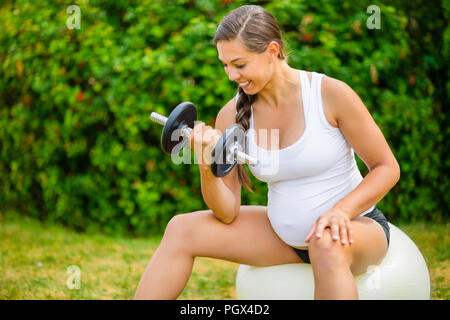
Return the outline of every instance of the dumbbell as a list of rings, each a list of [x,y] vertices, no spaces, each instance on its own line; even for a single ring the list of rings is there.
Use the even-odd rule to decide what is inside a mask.
[[[155,112],[151,113],[150,118],[151,120],[164,126],[161,138],[161,144],[163,151],[167,154],[178,153],[186,144],[189,140],[190,134],[194,127],[195,121],[197,118],[197,112],[195,106],[190,102],[183,102],[176,107],[171,113],[168,118]],[[213,151],[211,169],[214,175],[218,177],[223,177],[231,171],[238,161],[241,163],[247,163],[254,166],[258,163],[257,159],[243,152],[244,138],[245,138],[244,129],[241,124],[234,124],[227,128],[218,141]],[[171,135],[177,130],[179,130],[179,139],[174,139]]]

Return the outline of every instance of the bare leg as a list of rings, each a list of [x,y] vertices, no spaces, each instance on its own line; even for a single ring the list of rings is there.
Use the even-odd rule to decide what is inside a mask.
[[[329,229],[326,229],[321,239],[316,239],[312,241],[309,249],[311,262],[313,267],[315,290],[315,299],[358,299],[358,294],[354,277],[350,269],[350,251],[348,245],[343,245],[339,242],[332,241]]]
[[[140,299],[145,297],[145,299],[173,299],[179,296],[186,285],[188,281],[193,268],[194,258],[188,251],[184,251],[177,246],[172,245],[164,238],[160,245],[152,257],[142,277],[135,295],[135,299]]]
[[[313,237],[309,249],[310,257],[313,269],[315,286],[315,299],[358,299],[358,292],[354,276],[365,272],[370,265],[376,265],[381,262],[387,250],[387,241],[383,230],[376,222],[368,218],[361,217],[351,221],[352,228],[355,241],[352,245],[342,244],[338,241],[332,240],[329,229],[326,229],[322,238],[318,239]]]
[[[239,215],[234,222],[228,225],[221,222],[214,217],[211,211],[202,211],[179,215],[175,217],[169,222],[162,241],[143,274],[135,295],[135,299],[175,299],[180,295],[190,277],[195,256],[216,258],[249,265],[264,266],[289,263],[297,263],[302,262],[293,249],[282,241],[274,232],[267,217],[267,208],[259,206],[242,206]]]

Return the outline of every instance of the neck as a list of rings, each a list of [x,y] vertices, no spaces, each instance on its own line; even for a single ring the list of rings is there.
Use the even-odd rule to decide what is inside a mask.
[[[283,107],[287,97],[288,97],[294,92],[298,92],[299,80],[299,75],[297,70],[290,67],[285,60],[278,60],[274,64],[272,76],[264,88],[258,92],[258,100],[261,100],[268,109],[272,111],[280,111]]]

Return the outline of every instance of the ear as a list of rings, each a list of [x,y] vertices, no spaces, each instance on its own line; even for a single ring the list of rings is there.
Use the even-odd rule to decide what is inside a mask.
[[[279,50],[279,44],[275,41],[271,41],[268,46],[266,50],[266,53],[270,62],[273,62],[278,56]]]

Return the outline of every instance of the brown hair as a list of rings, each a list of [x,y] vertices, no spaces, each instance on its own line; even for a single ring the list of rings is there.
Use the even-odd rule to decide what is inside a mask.
[[[270,42],[275,41],[279,44],[280,49],[278,58],[283,60],[287,58],[284,52],[284,44],[278,23],[271,13],[262,7],[255,5],[244,5],[232,11],[222,20],[217,29],[213,41],[216,46],[218,41],[225,40],[229,41],[237,39],[241,42],[248,51],[259,53],[264,53]],[[236,123],[242,124],[246,133],[249,128],[249,121],[251,114],[251,105],[257,100],[257,94],[253,95],[247,95],[242,88],[238,88],[239,97],[236,106]],[[238,163],[238,176],[239,180],[247,190],[254,192],[251,188],[251,182],[248,176],[244,165]]]

